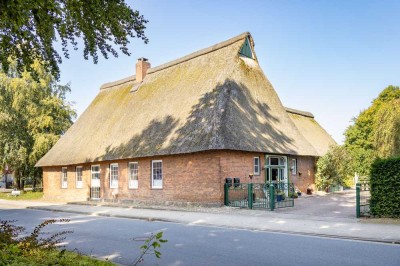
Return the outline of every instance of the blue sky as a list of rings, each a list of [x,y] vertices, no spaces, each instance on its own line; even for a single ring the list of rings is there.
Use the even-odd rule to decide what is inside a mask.
[[[343,133],[353,117],[357,116],[360,111],[368,107],[373,99],[388,85],[400,85],[400,1],[248,1],[204,1],[148,0],[146,1],[127,1],[133,8],[138,10],[150,21],[147,25],[146,34],[150,41],[147,45],[137,39],[133,39],[131,43],[132,56],[121,55],[117,58],[101,59],[97,65],[83,59],[82,50],[71,51],[71,59],[65,59],[61,67],[61,83],[71,82],[72,93],[67,98],[73,102],[79,116],[86,108],[97,94],[102,84],[134,74],[136,59],[143,56],[149,59],[153,67],[230,38],[246,31],[251,32],[255,42],[255,50],[260,64],[266,76],[270,80],[285,106],[312,112],[318,121],[333,137],[339,144],[344,140]]]

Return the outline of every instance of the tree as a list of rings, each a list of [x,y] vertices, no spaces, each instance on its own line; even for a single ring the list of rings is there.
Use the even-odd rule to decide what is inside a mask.
[[[123,0],[13,0],[0,0],[0,63],[3,70],[7,74],[9,67],[9,58],[16,58],[16,68],[19,74],[26,70],[30,72],[34,70],[31,65],[37,60],[41,61],[57,80],[59,79],[59,65],[63,59],[54,47],[54,42],[61,41],[62,52],[67,59],[69,56],[69,44],[77,51],[78,41],[82,37],[84,46],[83,53],[85,60],[92,56],[94,63],[98,62],[98,51],[107,59],[110,53],[117,58],[118,54],[112,44],[117,45],[123,54],[130,55],[128,47],[129,39],[136,37],[142,39],[146,44],[148,40],[144,33],[145,25],[148,21],[137,11],[132,10]]]
[[[329,188],[330,185],[351,185],[349,180],[352,180],[353,169],[352,164],[352,160],[351,156],[347,150],[344,146],[335,145],[331,146],[326,154],[318,159],[317,163],[316,186],[324,190]]]
[[[31,67],[37,74],[37,78],[33,78],[31,74],[26,71],[22,72],[21,76],[18,75],[15,62],[11,62],[8,73],[0,72],[0,157],[13,171],[16,182],[20,189],[23,184],[23,180],[28,177],[40,177],[41,173],[34,166],[38,159],[42,157],[56,142],[59,138],[72,124],[72,119],[77,115],[65,98],[65,94],[70,91],[69,85],[58,85],[53,77],[37,59]]]
[[[400,88],[396,86],[389,86],[383,90],[376,99],[374,99],[370,107],[360,113],[358,117],[353,119],[353,124],[346,129],[345,136],[345,146],[353,159],[354,171],[362,175],[368,175],[371,164],[373,162],[377,155],[376,133],[378,129],[378,125],[375,121],[379,115],[381,109],[385,106],[390,109],[394,106],[388,103],[400,98]]]
[[[375,118],[374,126],[375,130],[374,139],[374,144],[376,152],[378,157],[384,158],[395,157],[400,157],[400,99],[396,99],[384,104],[378,112]]]

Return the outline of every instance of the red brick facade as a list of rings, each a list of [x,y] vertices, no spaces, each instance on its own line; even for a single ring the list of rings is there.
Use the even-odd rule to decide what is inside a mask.
[[[290,182],[295,184],[298,189],[300,189],[304,194],[309,186],[310,187],[315,190],[315,170],[316,158],[314,157],[299,156],[297,157],[290,156],[288,161],[290,170],[289,171],[289,178]],[[292,159],[295,159],[297,162],[297,169],[296,174],[293,173],[292,168]]]
[[[224,191],[223,186],[226,177],[239,177],[241,182],[249,182],[249,174],[254,173],[254,157],[260,157],[260,174],[253,177],[253,183],[265,182],[265,154],[236,151],[209,151],[189,154],[164,156],[148,158],[129,159],[68,166],[68,181],[67,188],[61,188],[61,167],[45,167],[43,171],[44,191],[45,198],[49,200],[76,201],[83,201],[90,198],[91,165],[100,165],[101,199],[132,200],[145,200],[163,202],[192,202],[204,204],[222,204]],[[297,157],[297,175],[289,175],[290,180],[303,191],[314,181],[314,157]],[[151,187],[151,160],[162,160],[163,182],[162,189],[155,189]],[[129,162],[138,162],[138,189],[128,189]],[[118,163],[118,189],[110,188],[110,178],[109,167],[111,163]],[[83,166],[82,181],[82,188],[76,188],[76,176],[75,171],[77,166]],[[291,157],[288,157],[290,169]]]

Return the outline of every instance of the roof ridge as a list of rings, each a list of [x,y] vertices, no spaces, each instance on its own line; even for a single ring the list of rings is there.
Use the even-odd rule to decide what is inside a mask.
[[[314,116],[311,112],[303,111],[299,110],[286,107],[284,107],[287,112],[295,114],[304,116],[312,118],[314,118]]]
[[[249,32],[245,32],[235,37],[229,39],[225,41],[218,43],[206,48],[197,51],[189,54],[180,58],[174,60],[163,64],[153,68],[150,68],[147,73],[150,74],[173,66],[187,61],[211,52],[221,49],[249,36],[250,36],[251,39],[251,35]],[[250,42],[253,43],[253,41]]]
[[[148,69],[147,74],[155,73],[164,69],[171,67],[198,57],[215,51],[230,45],[236,42],[249,36],[250,38],[250,42],[254,47],[254,42],[250,33],[251,32],[245,32],[237,36],[222,42],[218,43],[206,48],[202,49],[179,58],[166,63],[160,65],[156,67]],[[116,86],[135,80],[135,75],[115,81],[103,84],[100,88],[101,90]]]
[[[101,90],[116,86],[121,85],[126,83],[131,82],[136,80],[136,75],[134,75],[115,81],[106,83],[101,86],[100,89]]]

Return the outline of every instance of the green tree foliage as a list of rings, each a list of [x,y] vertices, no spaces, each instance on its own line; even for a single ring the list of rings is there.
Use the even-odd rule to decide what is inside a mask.
[[[139,12],[133,10],[122,0],[0,0],[0,63],[4,72],[8,72],[9,65],[8,58],[17,58],[16,65],[19,74],[26,69],[31,72],[35,69],[30,66],[37,60],[44,62],[54,77],[59,78],[59,65],[63,59],[54,47],[55,41],[61,41],[62,52],[67,59],[69,55],[69,44],[76,50],[78,46],[78,40],[82,39],[84,47],[83,52],[84,58],[92,57],[96,64],[98,60],[98,51],[107,59],[110,53],[117,58],[118,54],[113,45],[117,46],[124,54],[130,55],[128,48],[129,38],[138,37],[146,43],[149,42],[144,33],[145,25],[147,21]]]
[[[335,145],[330,147],[327,153],[318,160],[317,163],[316,186],[323,190],[327,189],[331,185],[343,185],[347,186],[351,185],[349,181],[352,180],[353,169],[352,160],[351,156],[347,150],[344,146]]]
[[[396,99],[388,102],[384,104],[378,112],[375,118],[374,126],[375,130],[374,139],[374,144],[376,152],[378,157],[384,158],[393,157],[400,157],[400,100]]]
[[[380,120],[381,124],[385,118],[385,115],[381,109],[387,110],[393,108],[393,104],[398,99],[400,99],[400,88],[396,86],[387,86],[372,103],[372,105],[367,109],[361,112],[358,117],[354,119],[354,123],[348,127],[345,133],[345,147],[347,148],[353,159],[354,171],[362,175],[368,175],[369,173],[370,166],[377,154],[376,150],[380,149],[380,145],[388,145],[381,142],[388,139],[388,133],[385,136],[377,135],[377,130],[381,130],[380,124],[375,121]],[[376,143],[377,137],[380,142]],[[391,134],[393,135],[393,130]]]
[[[77,115],[65,98],[65,94],[70,91],[69,85],[62,86],[57,84],[51,74],[45,70],[45,67],[36,60],[31,67],[38,74],[37,78],[33,78],[29,72],[25,71],[19,76],[16,69],[16,63],[11,61],[8,73],[0,72],[0,157],[3,161],[2,164],[7,166],[13,170],[14,176],[19,187],[23,179],[29,177],[40,177],[40,173],[38,169],[34,168],[35,163],[54,145],[59,138],[72,124],[72,120]]]

